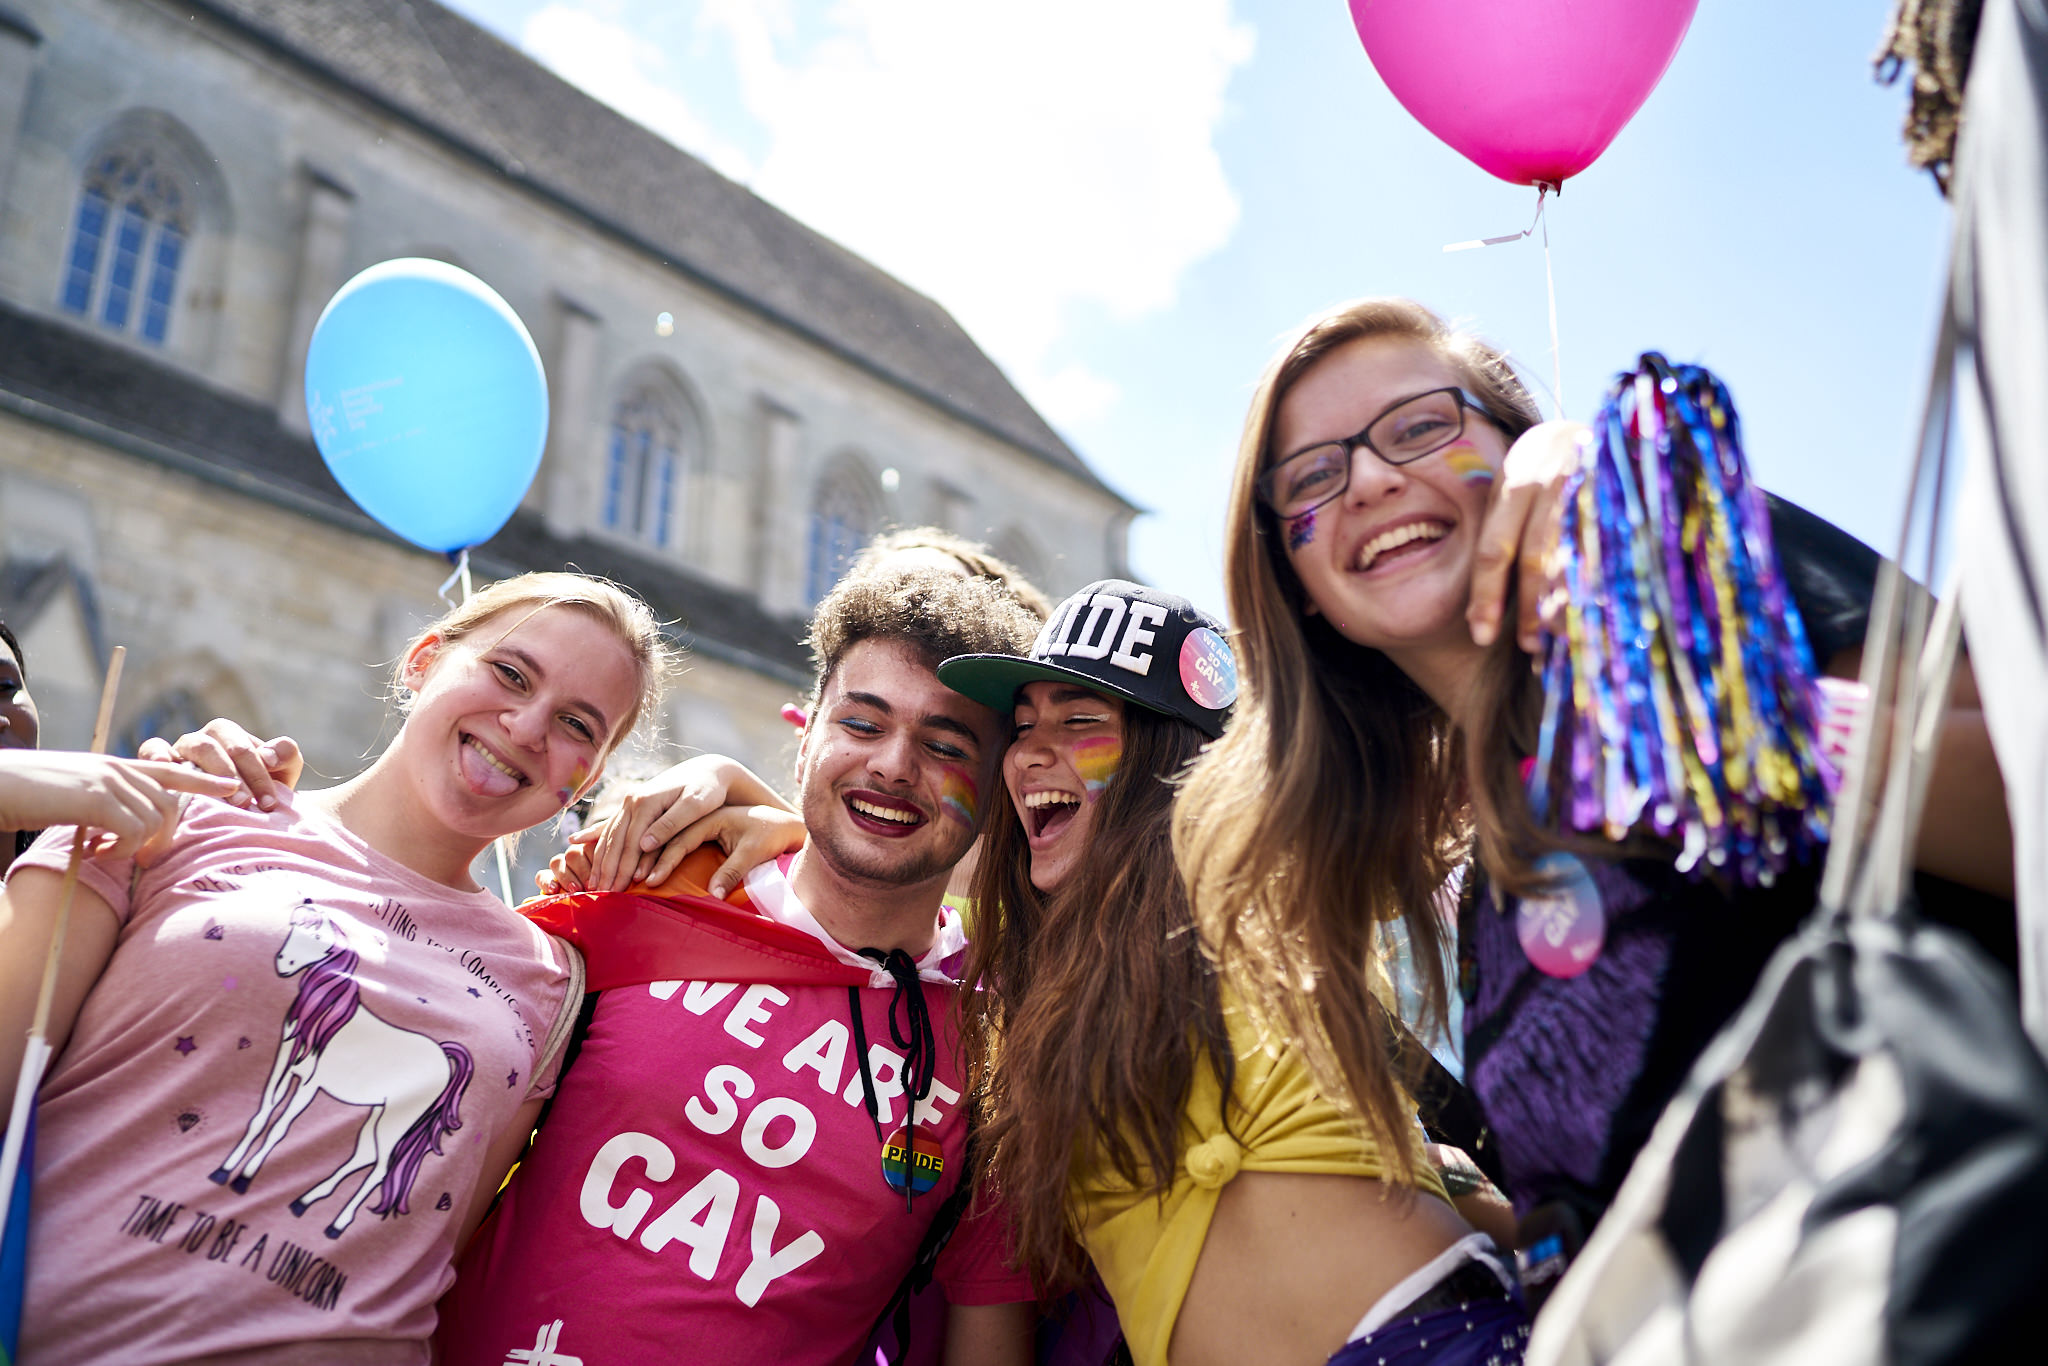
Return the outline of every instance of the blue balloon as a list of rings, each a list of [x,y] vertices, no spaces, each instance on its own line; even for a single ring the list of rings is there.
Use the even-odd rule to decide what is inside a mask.
[[[421,547],[449,554],[488,540],[514,512],[538,470],[548,427],[545,372],[529,334],[504,299],[470,273],[438,261],[404,257],[374,265],[347,282],[328,303],[314,329],[307,358],[304,392],[315,444],[340,485],[364,511],[395,533]]]

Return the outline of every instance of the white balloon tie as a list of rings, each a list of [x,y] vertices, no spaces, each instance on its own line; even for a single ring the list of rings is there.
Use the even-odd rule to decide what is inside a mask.
[[[1542,234],[1553,370],[1553,386],[1552,391],[1554,416],[1563,418],[1561,359],[1556,296],[1545,212],[1547,196],[1560,188],[1551,182],[1537,181],[1538,203],[1530,226],[1520,232],[1444,245],[1442,251],[1449,253],[1520,241],[1532,235],[1541,226]]]
[[[472,594],[468,548],[465,547],[450,558],[454,567],[450,575],[442,582],[437,591],[442,601],[451,608],[457,605],[456,601],[451,595],[451,591],[459,582],[462,589],[462,601],[466,602]]]
[[[1538,189],[1538,202],[1535,214],[1529,227],[1515,233],[1448,244],[1442,248],[1444,253],[1449,253],[1520,241],[1530,236],[1543,221],[1546,196],[1554,187],[1548,182],[1537,181],[1534,186]]]

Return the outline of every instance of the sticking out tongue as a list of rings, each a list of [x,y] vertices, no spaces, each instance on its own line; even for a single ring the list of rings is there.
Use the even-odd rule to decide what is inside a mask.
[[[465,738],[460,746],[460,763],[464,778],[472,790],[482,795],[498,797],[511,795],[523,785],[520,779],[498,767],[480,748],[475,742]]]

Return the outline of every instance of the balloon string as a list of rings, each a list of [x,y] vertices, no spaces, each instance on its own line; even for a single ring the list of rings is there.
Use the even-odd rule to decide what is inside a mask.
[[[1542,222],[1545,271],[1553,365],[1553,405],[1556,417],[1561,420],[1564,416],[1561,352],[1556,292],[1548,237],[1547,220],[1542,213],[1543,197],[1547,186],[1539,185],[1538,221]]]
[[[1517,233],[1447,244],[1441,249],[1446,253],[1462,251],[1524,240],[1541,228],[1542,235],[1553,364],[1553,405],[1556,417],[1563,418],[1561,357],[1555,288],[1545,211],[1547,196],[1558,189],[1558,185],[1537,180],[1538,200],[1535,214],[1529,227]]]
[[[450,556],[455,568],[438,589],[439,597],[452,608],[456,604],[449,594],[459,582],[461,590],[461,603],[467,605],[474,592],[468,551],[466,547]],[[513,905],[513,896],[510,863],[504,839],[501,837],[492,841],[502,898],[508,906]]]

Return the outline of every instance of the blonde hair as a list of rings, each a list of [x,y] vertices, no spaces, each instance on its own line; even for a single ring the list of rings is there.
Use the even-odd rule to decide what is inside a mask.
[[[1242,687],[1232,724],[1194,767],[1175,809],[1173,844],[1203,934],[1257,1013],[1285,1026],[1302,1044],[1324,1090],[1353,1106],[1399,1178],[1412,1179],[1412,1111],[1390,1066],[1388,1044],[1394,1020],[1371,986],[1381,974],[1379,926],[1406,925],[1428,1025],[1445,1018],[1447,932],[1434,900],[1470,840],[1461,793],[1462,739],[1442,709],[1384,655],[1346,640],[1321,616],[1306,613],[1307,595],[1282,550],[1277,520],[1256,498],[1256,480],[1269,460],[1279,406],[1292,385],[1335,349],[1364,338],[1401,338],[1429,346],[1449,365],[1509,441],[1539,420],[1535,404],[1503,353],[1409,300],[1372,297],[1341,305],[1312,318],[1288,338],[1255,389],[1244,429],[1226,515],[1225,582]]]
[[[608,739],[606,753],[616,748],[634,729],[642,717],[657,710],[662,695],[680,657],[650,608],[636,595],[610,580],[574,572],[531,572],[491,583],[422,629],[407,646],[393,674],[393,691],[402,710],[411,694],[402,681],[408,662],[421,644],[431,638],[450,646],[472,635],[494,619],[523,608],[520,621],[552,606],[579,611],[609,627],[632,656],[639,676],[633,705]]]

